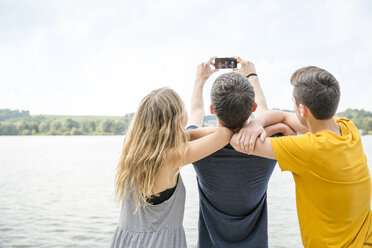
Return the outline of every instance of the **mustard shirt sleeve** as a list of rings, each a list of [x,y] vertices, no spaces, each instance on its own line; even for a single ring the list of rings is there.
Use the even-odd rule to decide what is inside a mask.
[[[302,175],[306,168],[308,160],[312,150],[311,133],[306,134],[297,136],[288,136],[273,138],[271,138],[271,144],[279,165],[282,171],[290,171],[295,174]]]

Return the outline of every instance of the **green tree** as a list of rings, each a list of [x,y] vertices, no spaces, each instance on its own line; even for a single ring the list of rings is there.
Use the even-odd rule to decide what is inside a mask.
[[[71,129],[75,127],[77,129],[81,128],[80,127],[80,123],[76,121],[69,118],[65,121],[64,126],[64,128],[67,130],[73,130]]]
[[[90,134],[95,132],[96,130],[96,123],[94,121],[88,120],[84,120],[82,124],[82,128],[84,133]]]
[[[62,125],[61,121],[57,120],[56,120],[52,122],[50,128],[50,134],[55,135],[61,134],[62,132]]]
[[[22,135],[29,135],[27,131],[23,132],[25,130],[30,130],[30,128],[27,121],[25,120],[22,121],[18,123],[17,124],[18,133]],[[31,130],[29,133],[31,134]]]
[[[368,117],[364,118],[362,122],[361,127],[363,131],[363,134],[369,134],[367,133],[372,132],[372,117]]]
[[[30,116],[29,111],[9,110],[11,109],[0,109],[0,121],[3,121],[8,119],[19,118],[29,118]]]
[[[103,133],[108,134],[113,133],[113,130],[114,124],[113,120],[109,119],[105,119],[101,121],[98,126],[98,130]]]
[[[84,133],[79,129],[78,129],[75,127],[74,126],[71,130],[71,135],[81,135]]]
[[[31,121],[29,124],[28,122],[29,128],[33,134],[35,134],[39,133],[39,123],[36,121]]]
[[[352,120],[357,127],[362,130],[362,134],[367,134],[372,131],[372,129],[370,125],[370,120],[372,117],[372,113],[363,109],[360,110],[356,109],[348,109],[343,112],[336,114],[341,117],[345,117]]]
[[[18,129],[16,125],[12,123],[2,123],[0,132],[1,135],[17,135],[18,133]]]
[[[119,134],[124,134],[126,132],[127,128],[127,122],[124,120],[116,120],[113,124],[113,133],[118,135]]]
[[[39,129],[40,133],[45,133],[45,134],[49,132],[50,130],[51,122],[49,120],[45,120],[41,122],[39,126]]]
[[[31,135],[32,133],[33,132],[29,129],[23,129],[22,132],[19,133],[22,135]]]

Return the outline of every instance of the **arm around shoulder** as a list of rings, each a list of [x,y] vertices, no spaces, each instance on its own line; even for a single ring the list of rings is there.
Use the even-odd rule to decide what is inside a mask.
[[[196,139],[189,142],[188,145],[185,160],[183,165],[189,164],[199,160],[210,155],[215,152],[219,150],[229,143],[232,135],[232,131],[225,127],[218,127],[208,134],[207,134]]]
[[[264,127],[275,124],[279,123],[283,123],[295,131],[299,133],[305,133],[308,131],[306,126],[303,125],[297,118],[295,113],[291,113],[282,111],[274,110],[270,110],[262,113],[257,117],[257,120],[261,121]]]
[[[256,139],[256,142],[252,154],[250,154],[244,151],[240,146],[239,140],[238,138],[238,134],[234,134],[230,142],[230,143],[236,151],[247,154],[252,155],[254,155],[271,159],[276,159],[276,157],[271,143],[271,139],[267,138],[263,141],[259,140],[261,139]]]
[[[188,140],[192,141],[203,137],[212,133],[216,131],[218,129],[215,127],[201,127],[203,128],[199,128],[188,130],[187,131],[188,134],[190,139]]]

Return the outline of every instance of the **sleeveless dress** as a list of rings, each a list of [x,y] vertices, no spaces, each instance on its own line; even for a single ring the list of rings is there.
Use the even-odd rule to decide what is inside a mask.
[[[173,195],[166,201],[158,205],[147,205],[143,207],[139,207],[135,215],[135,202],[134,193],[130,194],[129,198],[122,200],[122,204],[120,218],[119,222],[114,234],[111,244],[111,248],[176,248],[185,248],[187,247],[184,229],[182,225],[183,221],[185,202],[185,189],[180,173],[179,175],[177,185]]]

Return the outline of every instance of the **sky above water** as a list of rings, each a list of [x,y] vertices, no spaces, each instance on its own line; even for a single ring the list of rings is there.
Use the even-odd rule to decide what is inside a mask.
[[[240,56],[255,63],[268,104],[270,108],[292,109],[290,76],[298,68],[309,65],[316,65],[329,71],[339,80],[341,87],[340,111],[350,108],[363,108],[372,112],[371,94],[372,90],[372,1],[333,1],[236,0],[214,1],[193,0],[181,1],[168,0],[144,1],[49,0],[37,1],[0,0],[0,108],[30,110],[32,114],[113,115],[122,115],[135,111],[141,99],[153,89],[166,86],[176,89],[189,108],[192,88],[197,65],[213,56],[225,57]],[[206,84],[204,93],[206,111],[209,104],[209,92],[214,78],[229,70],[220,70],[211,77]]]

